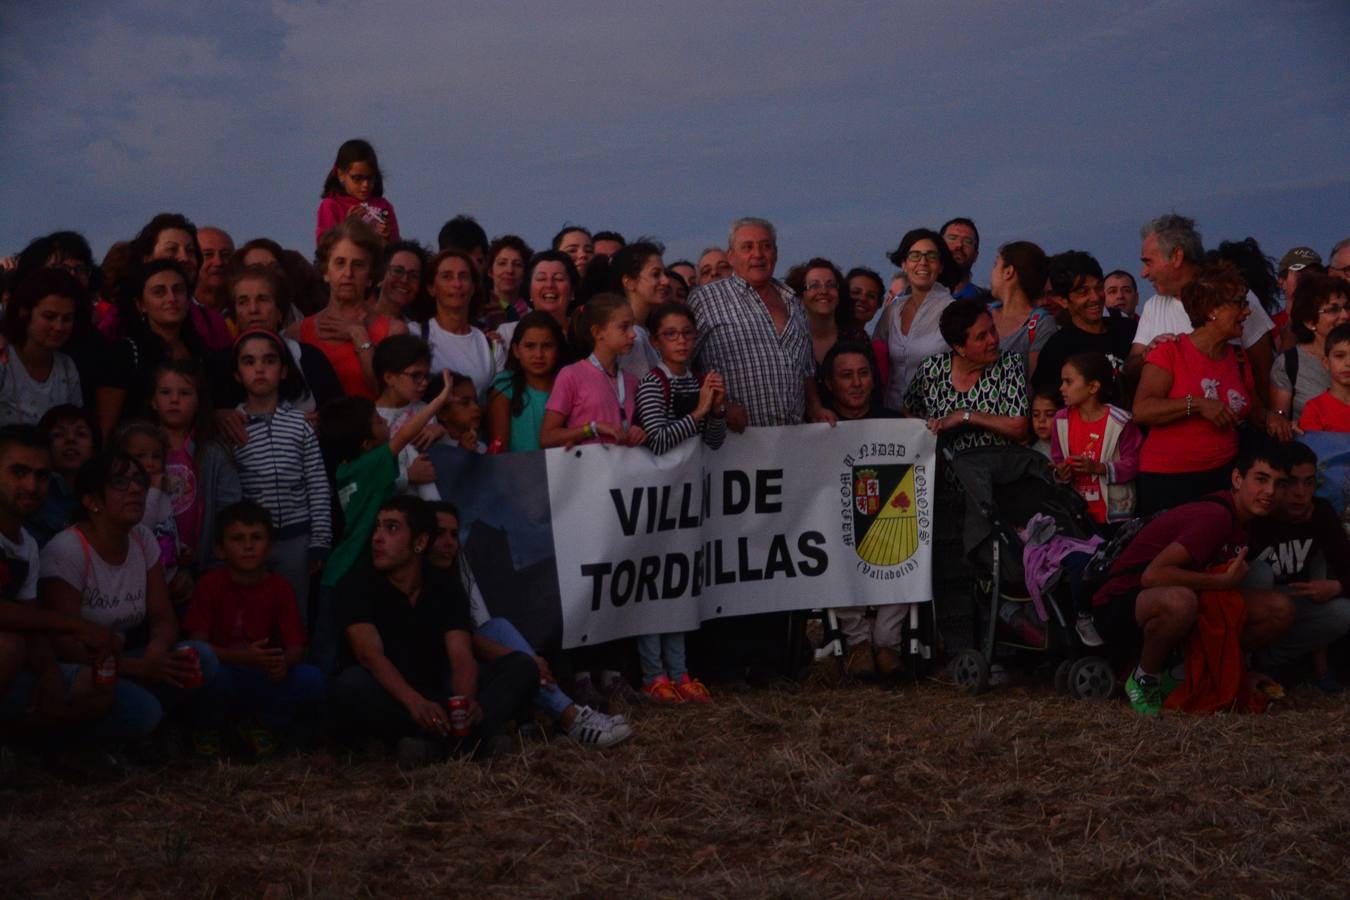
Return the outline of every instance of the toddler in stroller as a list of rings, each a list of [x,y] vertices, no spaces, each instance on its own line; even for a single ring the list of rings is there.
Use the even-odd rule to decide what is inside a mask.
[[[1116,680],[1111,666],[1105,658],[1088,652],[1089,646],[1101,643],[1092,630],[1082,634],[1066,619],[1065,608],[1073,610],[1079,601],[1073,596],[1078,574],[1103,540],[1096,535],[1083,500],[1073,489],[1057,482],[1045,457],[1029,447],[990,447],[943,454],[966,499],[962,543],[967,560],[975,567],[974,596],[975,646],[961,651],[954,659],[953,672],[958,685],[979,693],[990,686],[991,667],[998,651],[1049,653],[1062,659],[1056,671],[1056,688],[1077,698],[1110,696]]]

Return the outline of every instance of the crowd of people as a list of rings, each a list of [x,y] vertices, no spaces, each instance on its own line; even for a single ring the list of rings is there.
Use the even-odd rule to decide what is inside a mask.
[[[1274,263],[1250,237],[1205,251],[1193,220],[1165,214],[1142,227],[1141,271],[1156,293],[1142,303],[1134,276],[1075,249],[1051,255],[1028,239],[997,247],[982,288],[980,231],[968,217],[905,232],[891,255],[893,277],[816,256],[778,276],[778,237],[770,221],[743,217],[696,260],[666,261],[661,243],[567,224],[541,252],[511,233],[491,239],[471,216],[455,216],[437,234],[435,252],[402,234],[370,144],[345,142],[324,181],[312,254],[161,213],[98,260],[77,231],[41,236],[3,264],[3,345],[0,349],[0,749],[34,741],[70,771],[93,774],[158,760],[185,738],[196,754],[269,756],[311,727],[387,739],[407,766],[465,753],[491,757],[508,749],[507,723],[529,732],[536,706],[560,733],[590,748],[629,739],[635,725],[607,702],[713,703],[707,682],[783,661],[774,616],[719,622],[694,654],[682,634],[663,634],[580,655],[529,644],[521,626],[492,614],[459,547],[460,517],[426,452],[438,443],[489,455],[602,442],[659,454],[690,440],[715,448],[748,428],[873,418],[922,418],[944,449],[1034,446],[1105,534],[1149,516],[1075,623],[1082,642],[1132,648],[1126,692],[1137,711],[1157,715],[1167,690],[1168,657],[1194,626],[1206,591],[1236,591],[1244,600],[1240,640],[1258,670],[1288,682],[1305,671],[1320,689],[1340,690],[1331,646],[1350,629],[1350,544],[1334,509],[1315,495],[1317,459],[1298,436],[1312,430],[1350,432],[1350,238],[1322,256],[1299,246]],[[899,607],[840,609],[849,675],[893,675],[904,666]]]

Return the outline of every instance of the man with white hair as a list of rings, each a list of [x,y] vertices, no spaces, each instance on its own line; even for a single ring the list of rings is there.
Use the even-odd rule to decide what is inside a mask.
[[[731,224],[727,254],[733,273],[730,277],[697,287],[687,298],[698,322],[697,361],[701,370],[720,373],[725,380],[729,402],[728,426],[737,432],[751,426],[793,425],[805,420],[834,422],[834,414],[822,407],[817,396],[811,337],[801,299],[786,285],[772,276],[778,259],[774,225],[763,219],[741,218]]]
[[[1130,364],[1137,370],[1149,350],[1158,343],[1192,331],[1192,325],[1179,296],[1182,287],[1194,280],[1204,259],[1203,245],[1193,219],[1168,213],[1149,222],[1141,229],[1141,276],[1152,283],[1156,291],[1143,305],[1130,356]],[[1274,354],[1271,334],[1273,323],[1254,294],[1248,291],[1247,298],[1250,314],[1243,323],[1242,347],[1247,351],[1258,397],[1269,398],[1270,375]]]

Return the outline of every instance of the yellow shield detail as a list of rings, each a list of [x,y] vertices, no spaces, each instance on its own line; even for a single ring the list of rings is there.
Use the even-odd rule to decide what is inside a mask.
[[[905,473],[888,497],[866,529],[856,551],[859,557],[868,563],[879,566],[892,566],[903,562],[915,553],[919,545],[917,512],[914,489],[914,470],[907,466]]]

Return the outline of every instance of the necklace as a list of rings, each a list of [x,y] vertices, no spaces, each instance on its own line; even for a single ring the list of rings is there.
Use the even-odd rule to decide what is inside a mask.
[[[623,431],[627,429],[625,406],[626,389],[622,377],[622,370],[618,367],[617,360],[615,375],[610,375],[593,352],[589,357],[589,362],[606,377],[615,393],[618,402],[620,421],[620,427]]]

